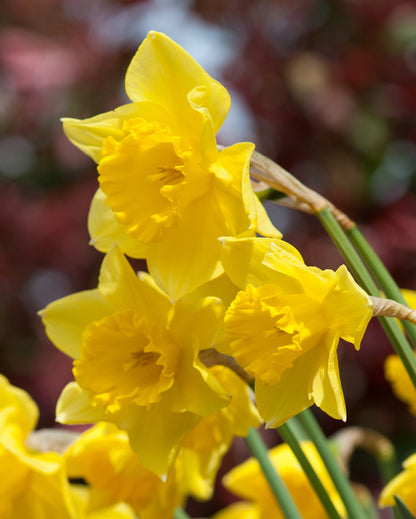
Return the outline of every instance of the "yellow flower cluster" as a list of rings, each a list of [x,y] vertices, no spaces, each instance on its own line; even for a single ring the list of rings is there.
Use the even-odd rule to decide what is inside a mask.
[[[9,501],[0,501],[0,518],[35,517],[26,512],[36,498],[48,513],[36,517],[130,517],[133,509],[143,519],[169,518],[189,494],[199,499],[209,499],[220,463],[234,436],[244,436],[264,421],[273,428],[314,403],[333,417],[345,420],[346,410],[338,370],[337,349],[340,338],[358,347],[372,314],[372,302],[342,265],[336,272],[307,266],[296,249],[283,241],[252,189],[249,174],[250,158],[255,145],[243,142],[218,151],[215,136],[227,114],[231,102],[225,88],[209,76],[185,51],[163,34],[151,32],[140,46],[127,71],[125,84],[130,103],[87,120],[63,119],[64,130],[69,139],[97,163],[99,187],[91,205],[88,223],[92,245],[105,254],[96,288],[70,295],[49,304],[40,314],[51,342],[72,359],[74,380],[64,388],[57,405],[57,421],[66,424],[96,424],[68,447],[64,454],[28,452],[23,440],[34,426],[36,412],[32,401],[16,389],[7,388],[10,403],[1,416],[3,471],[13,469],[6,491]],[[244,506],[246,517],[280,517],[260,480],[258,493],[238,471],[228,478],[231,489],[247,488],[239,494],[257,504]],[[310,509],[321,510],[306,482],[297,488]],[[149,273],[135,273],[125,255],[146,260]],[[272,453],[277,463],[292,467],[286,449]],[[81,489],[69,486],[68,478],[84,478],[88,486]],[[287,468],[290,479],[297,480],[300,468]],[[21,490],[28,480],[33,487],[20,499]],[[130,507],[127,512],[113,508],[123,501]],[[317,454],[308,446],[310,459],[317,460]],[[255,471],[250,461],[243,472]],[[246,380],[254,380],[254,395]]]

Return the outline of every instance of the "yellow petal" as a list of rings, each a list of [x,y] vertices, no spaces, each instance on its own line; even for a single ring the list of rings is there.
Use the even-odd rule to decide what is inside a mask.
[[[173,410],[179,413],[188,410],[201,416],[203,416],[217,412],[229,402],[230,396],[223,388],[216,378],[197,357],[198,350],[189,348],[183,348],[182,354],[177,365],[175,375],[175,384],[171,391],[174,399],[172,406]]]
[[[416,291],[414,290],[405,289],[401,289],[402,294],[407,302],[410,308],[416,309]]]
[[[219,298],[213,297],[206,297],[202,299],[190,298],[187,300],[181,300],[174,303],[171,317],[169,327],[171,335],[175,338],[178,343],[183,344],[189,343],[191,337],[195,337],[199,343],[195,344],[198,351],[209,348],[213,346],[217,330],[221,323],[225,310],[223,303]]]
[[[71,118],[62,118],[63,128],[66,135],[71,142],[82,151],[93,159],[98,164],[102,155],[102,148],[103,142],[109,135],[119,139],[123,137],[122,121],[114,111],[111,111],[83,120]]]
[[[134,117],[139,117],[152,119],[156,118],[161,121],[168,121],[168,116],[162,107],[145,102],[141,103],[133,103],[121,106],[112,111],[107,112],[87,119],[62,118],[63,128],[66,135],[72,143],[97,163],[102,159],[103,143],[106,138],[112,137],[118,140],[122,139],[125,134],[123,127],[125,122]]]
[[[39,414],[38,408],[36,404],[27,392],[9,383],[6,377],[0,374],[0,424],[1,428],[0,433],[2,435],[6,432],[8,423],[19,426],[18,427],[21,438],[25,438],[34,428],[37,422]]]
[[[93,406],[91,399],[88,393],[79,387],[79,385],[75,382],[70,382],[64,388],[57,402],[56,415],[56,421],[60,423],[69,424],[75,424],[92,423],[105,420],[109,420],[111,418],[105,411],[103,407],[97,404]]]
[[[187,97],[196,86],[199,90],[199,98],[203,92],[203,107],[208,110],[216,133],[225,118],[230,106],[230,98],[225,88],[207,74],[193,59],[188,53],[164,34],[152,31],[146,37],[133,58],[127,71],[125,83],[127,95],[134,101],[141,101],[146,100],[163,106],[172,116],[175,121],[177,128],[182,128],[190,115],[190,103]],[[195,105],[197,96],[193,94],[191,100]]]
[[[254,504],[242,502],[238,502],[231,505],[218,512],[214,515],[212,519],[261,519],[261,512],[259,507]]]
[[[142,465],[147,469],[160,477],[165,478],[178,453],[181,443],[189,432],[198,422],[201,418],[193,413],[187,412],[176,413],[171,411],[167,402],[162,401],[147,408],[136,407],[134,414],[129,411],[121,415],[122,420],[119,426],[127,431],[132,448],[137,454]]]
[[[98,289],[94,289],[76,293],[57,300],[51,303],[44,309],[39,312],[46,329],[46,333],[56,347],[72,358],[78,358],[84,328],[92,321],[98,320],[114,311],[114,307],[106,301]]]
[[[256,428],[261,425],[262,420],[254,403],[254,395],[251,389],[238,375],[228,368],[220,365],[216,365],[209,369],[220,382],[223,388],[233,396],[228,406],[223,408],[220,413],[224,415],[230,423],[232,434],[237,436],[246,437],[251,427]]]
[[[102,252],[108,252],[115,243],[126,254],[131,257],[138,258],[144,258],[146,255],[146,246],[130,235],[127,231],[127,227],[118,223],[115,214],[105,202],[106,196],[99,188],[95,194],[91,203],[88,218],[88,228],[91,239],[89,243]]]
[[[282,235],[280,231],[278,231],[271,221],[268,215],[266,210],[260,200],[255,195],[256,215],[256,228],[257,232],[263,236],[267,237],[278,238],[282,238]]]
[[[44,473],[41,471],[31,470],[26,486],[22,494],[13,504],[13,513],[12,517],[23,518],[43,519],[49,517],[58,517],[64,519],[75,519],[78,517],[70,495],[68,482],[63,467],[61,458],[61,466],[56,469],[51,473]]]
[[[316,348],[317,364],[314,366],[316,373],[313,378],[312,387],[313,397],[316,405],[329,415],[336,419],[346,420],[346,413],[345,402],[340,380],[337,353],[338,341],[338,337],[330,338],[329,337],[322,340],[318,348]]]
[[[183,219],[180,228],[172,230],[171,234],[162,242],[149,244],[148,267],[150,272],[159,284],[170,296],[172,300],[176,300],[193,291],[206,282],[219,276],[222,272],[222,266],[220,262],[220,242],[216,239],[225,232],[222,216],[218,207],[212,197],[204,196],[189,205],[183,215]]]
[[[235,236],[251,234],[255,231],[270,237],[281,238],[281,234],[272,224],[264,208],[253,191],[249,175],[250,159],[255,145],[251,143],[238,143],[222,150],[216,162],[211,168],[222,181],[217,188],[217,196],[224,215],[229,227],[228,235]]]
[[[255,390],[257,406],[261,416],[267,423],[267,428],[274,428],[278,427],[292,417],[313,404],[313,400],[310,394],[310,379],[311,375],[308,354],[305,354],[297,360],[291,369],[283,372],[280,382],[275,385],[265,385],[260,382],[255,384]]]
[[[283,276],[274,270],[274,264],[270,265],[265,265],[264,260],[271,248],[278,245],[282,255],[282,258],[291,259],[300,257],[295,248],[284,241],[276,240],[269,238],[242,238],[238,239],[230,237],[220,238],[223,245],[221,252],[222,260],[225,272],[236,285],[241,288],[245,288],[249,283],[256,287],[266,284],[278,284],[282,289],[292,293],[302,291],[300,283],[292,276]]]
[[[340,337],[349,342],[353,343],[358,351],[363,336],[366,330],[368,324],[372,317],[372,302],[368,295],[354,280],[343,264],[336,272],[336,281],[324,301],[325,311],[330,329],[336,330]]]
[[[110,304],[113,305],[113,309],[134,309],[137,313],[151,316],[155,323],[165,324],[168,312],[171,305],[168,296],[154,285],[152,286],[140,280],[125,257],[121,252],[119,248],[114,246],[105,257],[101,267],[99,279],[99,289],[101,293]]]

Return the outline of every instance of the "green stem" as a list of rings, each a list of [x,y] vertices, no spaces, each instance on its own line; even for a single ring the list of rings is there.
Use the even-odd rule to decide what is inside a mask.
[[[340,251],[352,273],[369,295],[376,296],[380,295],[379,289],[370,275],[358,254],[346,236],[336,220],[327,207],[317,213],[319,218],[330,236]],[[416,389],[416,358],[411,347],[396,320],[391,318],[380,316],[379,319],[396,352],[399,356],[412,382]]]
[[[329,447],[327,440],[310,410],[307,409],[298,415],[299,420],[315,445],[342,500],[346,509],[350,519],[366,519],[365,514],[359,504],[348,480],[342,471],[340,466]]]
[[[370,295],[380,297],[380,291],[354,248],[351,244],[336,220],[333,216],[329,209],[326,207],[317,213],[317,215],[328,233],[341,253],[347,263],[349,268],[356,279]]]
[[[385,485],[398,474],[399,471],[397,459],[394,449],[390,452],[382,453],[376,458],[382,480]]]
[[[301,445],[294,428],[291,420],[290,420],[279,427],[278,430],[283,440],[288,444],[298,461],[326,511],[330,519],[340,519],[340,516],[325,488],[302,449]]]
[[[257,460],[276,498],[285,518],[290,519],[302,519],[300,514],[292,498],[282,480],[276,471],[269,457],[268,450],[257,430],[251,428],[245,440],[248,447],[251,453]]]
[[[351,241],[372,272],[384,293],[386,297],[394,300],[408,307],[408,304],[394,280],[374,250],[360,231],[356,225],[345,232]],[[402,323],[414,347],[416,347],[416,326],[408,321],[403,321]]]
[[[180,507],[177,507],[175,510],[174,515],[174,519],[190,519],[190,518],[186,512]]]

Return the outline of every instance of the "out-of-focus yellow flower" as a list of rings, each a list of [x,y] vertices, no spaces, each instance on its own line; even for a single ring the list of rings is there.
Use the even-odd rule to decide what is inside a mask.
[[[216,514],[215,519],[233,519],[239,517],[246,519],[283,519],[284,516],[273,495],[258,463],[253,457],[231,470],[223,479],[224,486],[239,497],[249,502],[238,503]],[[303,519],[323,519],[328,517],[324,509],[310,483],[292,452],[286,444],[282,444],[269,451],[270,458],[274,466],[279,473],[294,501]],[[302,442],[301,445],[312,466],[320,479],[338,512],[342,517],[346,516],[345,510],[338,494],[312,442]]]
[[[131,449],[127,433],[118,429],[112,424],[100,423],[82,434],[69,448],[64,454],[67,464],[68,476],[74,478],[84,478],[90,487],[88,498],[85,508],[88,513],[95,513],[100,518],[99,512],[111,505],[123,502],[127,503],[140,515],[141,519],[159,519],[165,517],[172,517],[176,507],[182,504],[184,497],[180,463],[175,463],[165,481],[146,469],[142,466],[136,453]]]
[[[270,427],[275,427],[314,403],[331,416],[346,419],[345,403],[339,376],[337,349],[340,338],[352,343],[359,349],[361,339],[372,314],[372,303],[367,294],[356,284],[344,265],[335,272],[306,266],[296,249],[285,242],[264,238],[224,239],[223,260],[225,271],[234,283],[242,289],[228,308],[225,318],[226,330],[232,339],[230,351],[238,362],[255,380],[256,401],[260,413]]]
[[[416,291],[407,289],[401,289],[402,294],[410,307],[414,309],[416,309]]]
[[[70,488],[70,492],[77,510],[77,519],[137,519],[136,515],[130,506],[125,503],[120,503],[102,508],[90,510],[89,506],[91,490],[88,486],[71,484]]]
[[[409,411],[414,415],[416,415],[416,389],[413,384],[399,356],[395,354],[388,356],[385,361],[384,367],[386,379],[390,382],[394,393],[396,397],[408,405]]]
[[[416,390],[399,356],[395,354],[387,356],[384,365],[385,376],[392,386],[393,391],[397,398],[407,404],[411,413],[416,415]],[[416,308],[416,292],[411,290],[401,289],[402,293],[411,308]]]
[[[210,348],[223,317],[224,307],[218,298],[208,297],[196,300],[171,302],[168,296],[145,276],[141,279],[134,272],[122,253],[115,246],[105,257],[101,269],[98,288],[74,294],[51,303],[41,313],[48,335],[58,348],[74,359],[74,381],[63,390],[57,405],[57,420],[64,423],[91,423],[102,421],[114,423],[128,432],[131,443],[144,467],[159,475],[164,475],[176,456],[181,442],[202,417],[217,412],[229,402],[230,397],[214,376],[198,358],[200,350]]]
[[[150,32],[139,48],[127,71],[125,81],[126,91],[132,103],[89,119],[82,120],[63,118],[64,130],[70,140],[98,163],[100,189],[93,200],[89,220],[89,227],[93,245],[104,253],[116,242],[128,256],[147,258],[150,272],[175,300],[221,273],[219,236],[255,235],[256,231],[269,236],[282,236],[272,225],[252,189],[249,178],[249,164],[254,145],[250,143],[238,143],[218,153],[215,137],[229,110],[230,98],[225,88],[211,77],[179,46],[162,33]]]
[[[379,507],[394,506],[395,504],[394,494],[403,500],[406,505],[413,514],[416,514],[416,454],[412,454],[403,464],[405,470],[400,473],[395,477],[386,485],[381,494],[379,500]]]
[[[235,373],[225,366],[218,365],[210,368],[211,373],[217,378],[223,387],[232,397],[228,406],[224,407],[217,413],[204,417],[188,435],[183,445],[180,456],[183,468],[182,479],[187,491],[195,497],[202,500],[211,499],[215,478],[223,457],[229,448],[234,436],[246,437],[250,427],[258,427],[262,421],[254,404],[254,396],[250,388]]]
[[[62,457],[55,453],[41,453],[33,452],[24,445],[28,435],[35,426],[38,418],[38,410],[36,405],[26,392],[9,384],[6,378],[0,375],[0,519],[40,519],[54,517],[65,519],[74,519],[79,517],[71,497],[69,484],[67,480],[64,463]]]

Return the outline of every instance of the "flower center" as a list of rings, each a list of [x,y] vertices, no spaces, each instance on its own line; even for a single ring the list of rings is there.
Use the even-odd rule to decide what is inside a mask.
[[[201,195],[207,188],[207,182],[202,179],[207,176],[197,164],[198,158],[191,151],[188,144],[180,137],[173,135],[169,128],[162,127],[156,122],[150,123],[138,117],[127,121],[124,126],[125,136],[120,142],[109,136],[103,143],[103,157],[98,167],[101,189],[107,195],[106,202],[116,215],[118,222],[127,226],[127,231],[133,236],[144,243],[159,241],[165,238],[166,234],[180,224],[181,214],[190,202]]]
[[[284,371],[292,365],[302,352],[299,340],[299,325],[294,322],[287,307],[274,305],[272,295],[273,287],[267,284],[256,290],[252,285],[248,285],[245,291],[239,292],[227,311],[225,318],[227,333],[236,338],[231,344],[231,348],[238,363],[251,375],[265,384],[274,384],[278,383]]]
[[[163,393],[172,386],[177,357],[175,348],[164,331],[155,326],[144,317],[138,317],[133,310],[124,310],[113,314],[89,325],[84,332],[80,359],[74,362],[74,376],[80,386],[91,393],[94,400],[105,406],[109,412],[118,412],[124,404],[148,405],[159,401]]]

